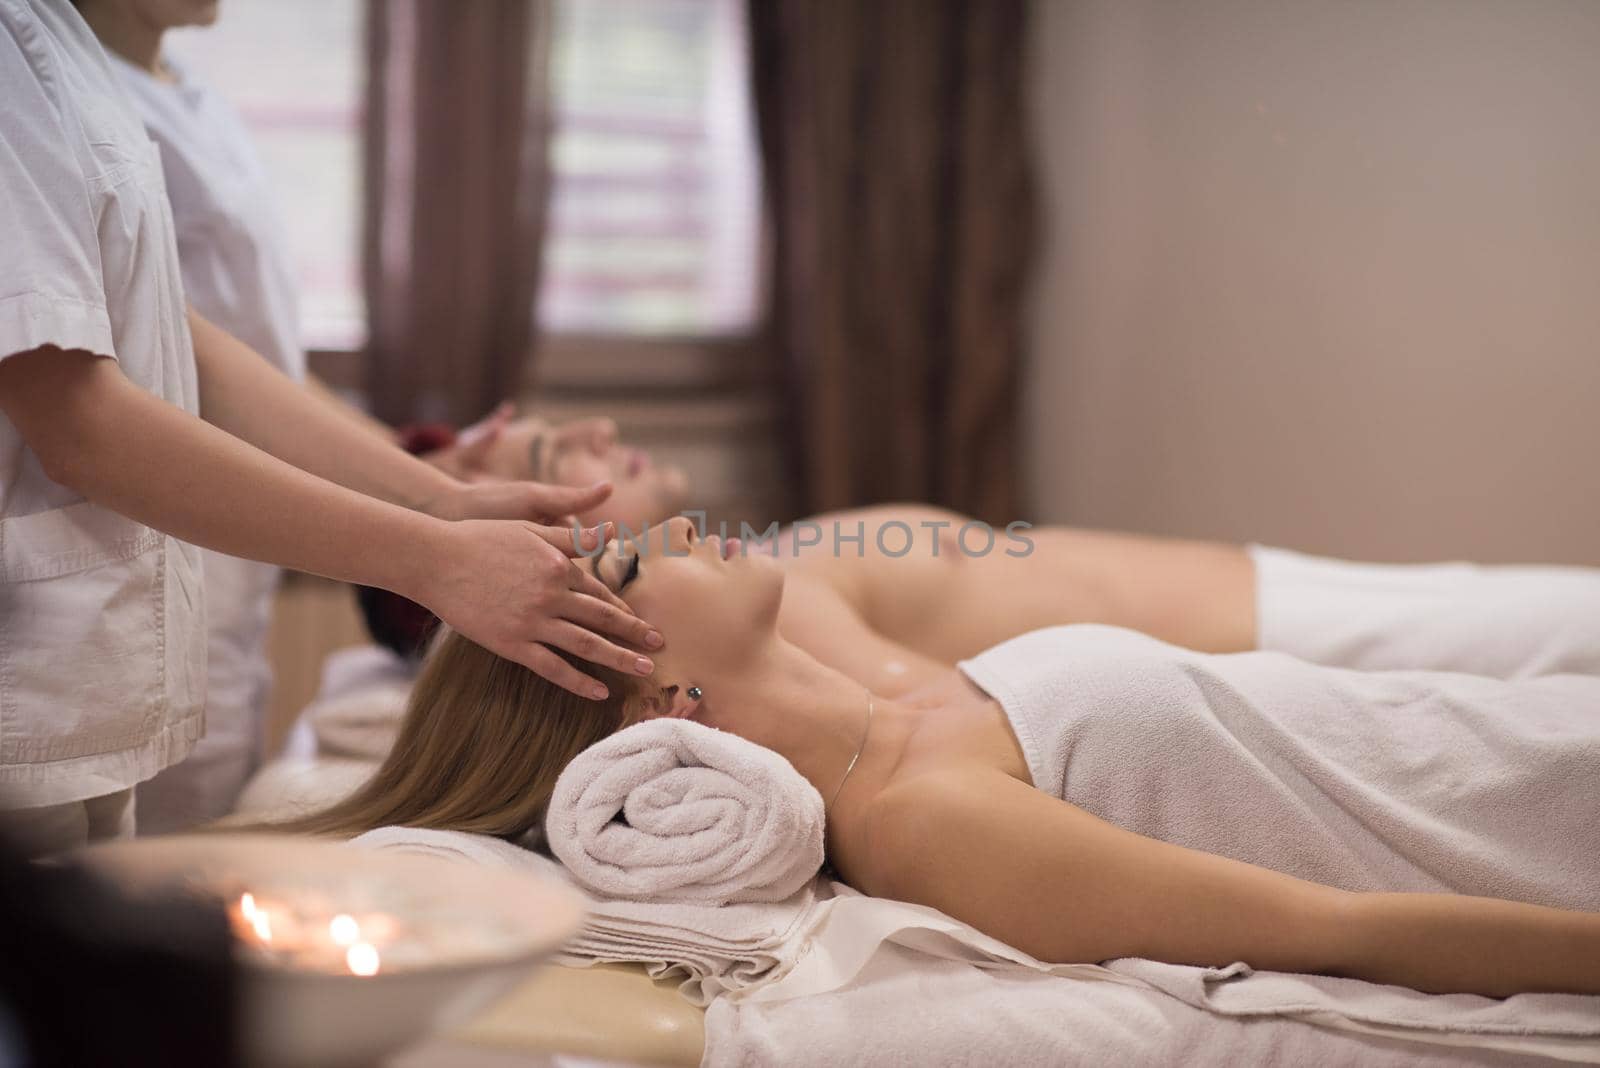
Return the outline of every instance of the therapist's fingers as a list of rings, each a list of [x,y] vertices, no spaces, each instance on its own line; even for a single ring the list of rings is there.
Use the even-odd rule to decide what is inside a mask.
[[[485,436],[496,436],[505,429],[514,411],[514,407],[508,402],[502,402],[499,406],[482,418],[461,430],[457,435],[456,440],[459,445],[470,446],[477,444]]]
[[[620,596],[592,574],[587,572],[587,563],[585,567],[587,581],[573,588],[577,589],[614,607],[624,614],[631,617],[634,613],[631,607]]]
[[[489,422],[478,424],[459,435],[456,440],[456,449],[459,463],[468,470],[481,471],[485,468],[492,450],[500,438],[506,425],[502,420],[497,422]]]
[[[632,613],[625,604],[614,603],[575,591],[564,605],[562,614],[564,618],[596,632],[610,635],[635,646],[651,649],[661,648],[665,641],[656,629]]]
[[[631,607],[618,594],[612,590],[591,570],[593,553],[588,553],[590,559],[577,567],[578,575],[571,584],[571,588],[575,594],[585,595],[597,599],[614,608],[624,616],[630,618],[637,618]],[[653,643],[648,638],[644,644],[653,648],[660,644],[660,636],[652,631],[655,636]],[[609,528],[609,524],[604,524],[603,527]]]
[[[554,684],[578,696],[593,700],[602,700],[609,696],[609,689],[598,680],[578,670],[546,646],[536,643],[529,643],[518,655],[510,657]]]
[[[626,675],[648,676],[654,669],[653,661],[638,652],[623,648],[590,630],[567,621],[559,619],[550,621],[540,628],[539,642],[559,648],[583,660],[608,667]]]
[[[530,513],[545,516],[559,516],[585,513],[598,506],[611,496],[613,487],[610,481],[601,481],[586,487],[573,487],[534,482],[521,483],[529,505]]]
[[[589,571],[589,559],[597,555],[612,536],[613,531],[612,524],[608,521],[589,528],[577,528],[573,526],[556,526],[533,523],[527,525],[545,541],[569,557],[584,557],[581,568],[582,574],[591,582],[595,581]],[[578,586],[578,578],[574,576],[571,586]]]

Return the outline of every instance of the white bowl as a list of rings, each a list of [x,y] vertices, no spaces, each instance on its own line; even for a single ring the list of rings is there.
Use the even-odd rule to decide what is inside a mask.
[[[108,843],[82,852],[81,858],[133,892],[176,887],[231,904],[238,927],[241,894],[314,918],[303,930],[318,935],[333,914],[380,915],[395,930],[375,941],[381,961],[374,975],[351,975],[336,946],[304,939],[305,953],[284,955],[282,931],[264,947],[253,934],[235,941],[240,968],[239,1046],[249,1064],[329,1066],[367,1064],[462,1022],[524,978],[535,961],[555,949],[579,928],[584,912],[582,898],[569,887],[540,875],[431,857],[352,848],[338,843],[285,836],[204,834]]]

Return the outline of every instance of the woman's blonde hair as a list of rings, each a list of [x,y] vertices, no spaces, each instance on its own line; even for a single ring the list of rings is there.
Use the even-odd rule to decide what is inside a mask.
[[[350,797],[320,812],[281,822],[260,829],[347,837],[387,825],[468,831],[510,838],[540,826],[558,775],[578,753],[627,725],[629,700],[635,683],[620,673],[561,654],[568,662],[599,679],[609,690],[608,699],[596,701],[575,696],[517,663],[504,659],[448,628],[441,628],[422,665],[395,743],[377,771]]]

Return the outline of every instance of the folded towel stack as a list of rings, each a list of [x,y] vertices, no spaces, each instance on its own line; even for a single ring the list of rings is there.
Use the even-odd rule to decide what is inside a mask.
[[[584,751],[565,768],[556,785],[545,821],[546,841],[579,884],[603,896],[653,902],[716,906],[734,903],[773,903],[788,900],[815,878],[824,856],[824,807],[819,793],[781,755],[729,733],[680,719],[657,719],[626,728]]]
[[[680,977],[680,993],[693,1004],[704,1006],[720,993],[754,988],[782,977],[793,967],[807,944],[803,935],[815,921],[817,903],[833,896],[827,882],[812,878],[783,901],[718,906],[617,900],[586,893],[590,908],[582,930],[564,945],[556,961],[577,967],[614,962],[642,963],[653,978]],[[585,892],[562,866],[539,854],[506,841],[478,834],[387,826],[360,836],[351,843],[357,847],[414,852],[490,866],[508,867],[558,878]]]
[[[781,978],[793,968],[808,947],[806,935],[820,914],[817,906],[832,897],[828,882],[813,878],[783,902],[745,903],[716,906],[652,903],[591,898],[591,911],[581,932],[565,945],[557,960],[575,966],[612,962],[642,962],[652,978],[679,977],[679,992],[693,1004],[703,1007],[720,993],[752,990]]]

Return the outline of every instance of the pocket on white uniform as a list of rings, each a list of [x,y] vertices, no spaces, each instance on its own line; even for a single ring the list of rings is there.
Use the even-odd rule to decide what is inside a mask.
[[[192,549],[134,521],[85,502],[47,512],[0,521],[0,764],[43,763],[117,752],[142,745],[186,711],[172,706],[170,698],[203,699],[203,684],[192,681],[196,671],[188,652],[196,624],[203,626],[203,596]]]

